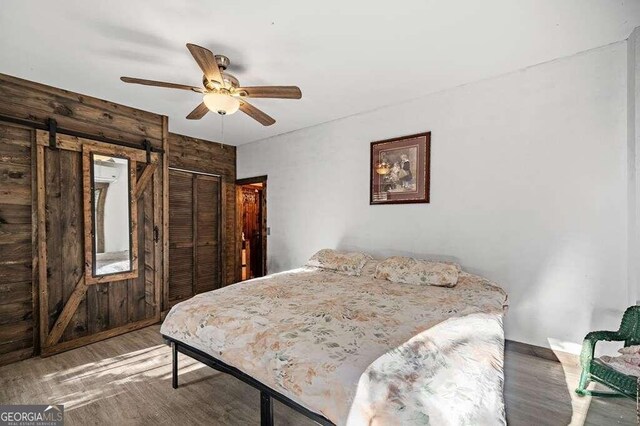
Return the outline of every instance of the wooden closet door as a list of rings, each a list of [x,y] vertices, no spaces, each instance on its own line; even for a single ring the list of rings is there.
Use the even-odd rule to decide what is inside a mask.
[[[219,177],[204,175],[182,171],[170,170],[169,198],[169,301],[171,305],[201,292],[213,290],[221,287],[222,280],[221,271],[220,221],[221,213],[221,183]]]
[[[193,239],[194,235],[193,216],[194,209],[193,202],[193,174],[180,171],[170,170],[169,175],[169,298],[169,304],[193,296],[193,272],[194,260]]]
[[[202,175],[195,175],[194,196],[196,209],[195,214],[195,263],[194,292],[198,293],[213,290],[221,287],[220,228],[220,213],[221,209],[220,202],[221,197],[220,190],[220,178]]]

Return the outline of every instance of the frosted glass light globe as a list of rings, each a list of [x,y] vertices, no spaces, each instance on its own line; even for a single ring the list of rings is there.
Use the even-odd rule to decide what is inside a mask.
[[[240,104],[239,100],[229,95],[220,93],[208,93],[204,95],[203,100],[208,109],[221,115],[229,115],[235,113],[239,108]]]

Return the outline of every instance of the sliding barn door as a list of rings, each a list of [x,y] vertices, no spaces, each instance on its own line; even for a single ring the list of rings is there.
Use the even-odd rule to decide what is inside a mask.
[[[83,176],[82,151],[84,145],[105,146],[100,142],[58,134],[55,147],[49,147],[49,133],[37,131],[38,256],[40,301],[40,338],[43,355],[55,353],[156,323],[160,320],[160,292],[162,276],[161,235],[162,189],[160,159],[155,153],[149,163],[144,151],[133,150],[129,154],[137,174],[137,217],[138,247],[138,277],[131,279],[90,284],[85,279]]]
[[[220,245],[221,221],[221,185],[219,177],[211,176],[176,170],[169,170],[169,306],[199,293],[216,289],[221,287],[221,249]]]

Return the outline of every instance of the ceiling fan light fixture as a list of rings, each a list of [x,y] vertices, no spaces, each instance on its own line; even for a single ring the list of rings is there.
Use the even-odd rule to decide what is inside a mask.
[[[240,105],[240,101],[232,96],[225,94],[212,92],[204,95],[203,100],[208,109],[221,115],[229,115],[234,113],[239,110]]]
[[[248,116],[264,126],[271,126],[276,122],[273,118],[251,104],[245,99],[258,98],[285,99],[300,99],[302,95],[300,88],[296,86],[241,86],[237,78],[225,71],[230,63],[227,57],[220,55],[214,55],[209,49],[187,42],[187,48],[202,71],[202,87],[129,77],[121,77],[122,82],[127,83],[192,91],[202,94],[203,100],[185,118],[189,120],[200,120],[210,111],[223,115],[232,114],[239,110]]]

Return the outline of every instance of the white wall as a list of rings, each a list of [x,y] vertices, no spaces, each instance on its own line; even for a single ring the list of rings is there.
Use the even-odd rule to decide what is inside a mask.
[[[128,167],[126,160],[116,159],[116,166],[119,170],[118,179],[110,184],[105,202],[104,223],[105,247],[105,252],[116,252],[128,250],[130,246],[129,227],[129,196]],[[124,160],[124,163],[119,162]]]
[[[629,235],[628,244],[629,254],[628,259],[629,283],[629,300],[639,300],[640,292],[640,173],[637,173],[640,169],[640,26],[631,33],[627,43],[628,50],[627,61],[628,65],[627,76],[627,134],[628,154],[627,158],[628,170],[627,176],[628,180],[628,215]]]
[[[302,265],[309,256],[322,247],[359,248],[380,256],[399,254],[447,257],[457,260],[465,269],[499,282],[509,294],[511,304],[506,323],[507,338],[544,346],[556,341],[560,349],[573,350],[561,342],[580,343],[588,330],[617,327],[621,313],[629,303],[627,259],[627,44],[621,42],[502,76],[434,94],[418,100],[335,121],[238,147],[238,178],[268,174],[269,268],[270,273]],[[428,130],[432,132],[431,204],[369,206],[369,142]]]

